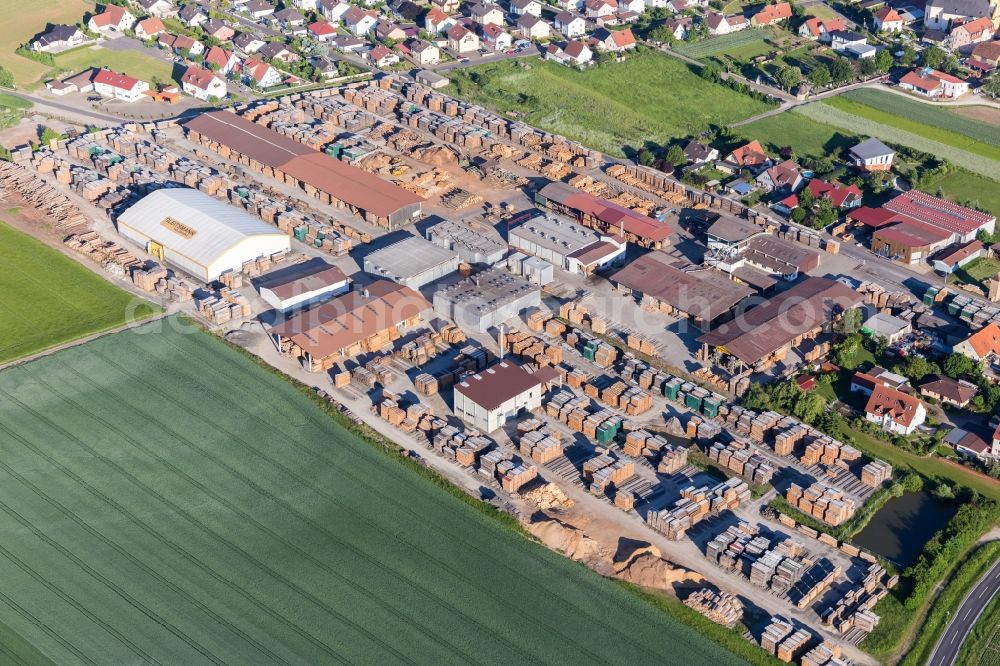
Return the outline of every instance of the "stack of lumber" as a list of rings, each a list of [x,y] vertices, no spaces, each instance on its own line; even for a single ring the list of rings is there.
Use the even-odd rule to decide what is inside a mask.
[[[707,486],[699,487],[690,486],[682,490],[680,499],[669,509],[651,512],[647,516],[647,522],[651,528],[674,540],[682,538],[688,529],[710,515],[717,515],[723,511],[737,508],[741,503],[750,499],[750,489],[744,481],[733,478],[712,487]]]
[[[786,500],[801,511],[822,521],[834,526],[840,525],[850,519],[855,513],[856,505],[853,499],[845,497],[843,491],[823,483],[817,482],[804,489],[793,482],[786,493]]]
[[[517,430],[519,438],[518,444],[520,453],[540,464],[544,464],[563,456],[563,445],[561,441],[561,433],[556,428],[546,425],[539,419],[529,419],[518,424]]]
[[[761,638],[760,644],[761,648],[770,654],[775,656],[779,644],[787,637],[791,634],[794,628],[791,623],[781,618],[776,617],[772,617],[770,623],[766,626]]]
[[[693,609],[717,624],[731,627],[741,620],[743,615],[743,603],[734,595],[727,592],[715,592],[706,587],[694,592],[685,599],[684,604]]]
[[[847,463],[860,459],[862,452],[827,436],[822,436],[807,443],[801,459],[802,463],[808,466],[820,463],[829,466],[834,465],[840,462]]]
[[[752,483],[763,485],[769,484],[776,470],[769,460],[764,457],[746,442],[739,440],[735,440],[728,443],[716,442],[710,446],[707,453],[709,458],[720,463],[724,467],[742,476]]]
[[[429,396],[437,394],[439,390],[439,383],[437,378],[428,373],[421,373],[415,377],[414,384],[417,391],[422,394]]]
[[[776,655],[778,659],[789,664],[805,651],[812,640],[811,636],[805,629],[799,629],[784,639],[778,646],[776,650]]]
[[[22,166],[10,162],[0,161],[0,190],[16,193],[36,210],[42,212],[47,219],[52,221],[60,232],[69,233],[78,233],[89,227],[89,221],[70,199],[45,182],[41,177]]]
[[[862,466],[861,475],[861,481],[867,485],[874,487],[880,486],[892,477],[892,466],[884,461],[880,460],[874,460]]]

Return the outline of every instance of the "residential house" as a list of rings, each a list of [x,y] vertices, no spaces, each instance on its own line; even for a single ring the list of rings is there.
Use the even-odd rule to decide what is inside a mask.
[[[666,8],[667,6],[667,0],[645,0],[645,5],[647,9]]]
[[[396,24],[390,21],[383,19],[379,19],[375,24],[374,28],[375,38],[381,41],[388,40],[400,41],[406,38],[406,33]]]
[[[267,43],[252,33],[240,33],[233,40],[235,46],[245,53],[252,54],[260,50]]]
[[[840,52],[844,52],[853,47],[867,44],[867,39],[864,34],[849,30],[836,30],[830,33],[830,44],[834,51]]]
[[[460,24],[455,24],[447,31],[448,45],[451,50],[461,54],[477,51],[480,47],[479,39],[477,35]]]
[[[136,37],[143,41],[151,39],[166,31],[165,26],[160,18],[155,16],[144,19],[136,25],[135,30]]]
[[[230,41],[235,35],[235,31],[229,26],[219,19],[211,19],[202,24],[202,29],[205,34],[222,42]]]
[[[620,30],[609,30],[602,28],[594,34],[594,40],[598,49],[614,53],[621,53],[626,51],[635,49],[636,45],[636,40],[631,30],[627,28]]]
[[[896,10],[889,6],[884,6],[875,12],[874,17],[874,22],[878,31],[887,32],[899,32],[903,30],[904,26],[904,22],[902,18]]]
[[[437,7],[432,7],[424,17],[424,27],[426,31],[432,34],[436,34],[446,29],[456,22],[450,16]]]
[[[75,26],[59,24],[53,26],[31,43],[32,50],[46,52],[56,52],[84,44],[87,40],[86,35]]]
[[[865,372],[859,371],[855,372],[851,379],[850,392],[860,393],[870,397],[877,386],[881,385],[908,393],[912,391],[907,378],[891,372],[884,368],[877,366]]]
[[[136,17],[126,8],[120,5],[108,4],[103,12],[91,17],[88,23],[88,28],[95,32],[123,32],[127,30],[131,30],[137,21]]]
[[[556,0],[556,5],[559,9],[567,11],[579,13],[583,11],[585,0]]]
[[[709,34],[715,36],[728,34],[748,28],[750,24],[744,15],[733,15],[727,16],[717,12],[709,12],[705,19]]]
[[[566,42],[550,42],[547,47],[545,55],[546,59],[554,61],[560,64],[574,66],[581,66],[591,61],[593,57],[593,53],[589,47],[583,41],[570,41]]]
[[[400,20],[407,23],[415,23],[424,13],[424,8],[410,0],[402,0],[404,1],[394,3],[391,8],[394,15]]]
[[[204,52],[204,44],[200,41],[194,39],[185,35],[174,35],[165,32],[158,35],[158,43],[180,55],[198,55]]]
[[[988,17],[996,24],[1000,7],[990,0],[927,0],[925,5],[923,21],[926,29],[945,32],[949,32],[952,27],[962,23],[966,23],[981,17]]]
[[[995,30],[993,23],[989,17],[981,17],[972,21],[954,27],[949,34],[946,45],[950,48],[967,54],[971,52],[976,44],[990,41],[993,37]]]
[[[746,168],[752,171],[758,171],[768,166],[772,163],[759,141],[753,140],[748,143],[738,147],[725,157],[724,162],[732,167],[736,171]]]
[[[537,0],[511,0],[509,7],[510,13],[516,16],[532,15],[540,18],[542,11],[542,4]]]
[[[411,39],[406,42],[409,52],[409,57],[411,61],[418,65],[435,65],[440,63],[440,51],[437,46],[426,41],[417,39]]]
[[[235,53],[218,46],[214,46],[209,48],[205,55],[204,60],[205,65],[225,76],[232,72],[239,62],[239,60]]]
[[[549,38],[551,34],[551,27],[549,23],[539,17],[530,14],[526,14],[518,17],[515,27],[514,33],[519,37],[523,39],[534,40],[540,40]]]
[[[585,0],[584,5],[585,17],[600,25],[607,21],[616,14],[618,8],[618,4],[616,0]]]
[[[227,95],[226,81],[210,70],[195,66],[189,66],[180,79],[184,93],[191,95],[200,100],[207,101],[213,98],[221,100]]]
[[[850,149],[850,157],[854,166],[865,172],[886,171],[890,170],[892,166],[895,152],[890,148],[877,139],[871,138],[861,142]]]
[[[300,59],[299,55],[287,47],[284,43],[273,41],[271,42],[266,42],[264,46],[257,50],[257,54],[260,58],[268,60],[275,60],[286,63],[296,62]]]
[[[495,51],[504,51],[510,49],[512,42],[512,37],[499,25],[490,23],[482,27],[482,41],[483,45]]]
[[[270,20],[280,25],[283,29],[288,30],[298,27],[304,26],[306,18],[301,12],[291,7],[285,7],[285,8],[274,12],[271,16]]]
[[[127,102],[134,102],[144,97],[145,92],[149,90],[148,83],[123,74],[103,68],[94,68],[82,76],[73,77],[73,81],[81,92],[94,92],[104,98],[115,99]]]
[[[473,21],[481,25],[493,24],[500,25],[504,24],[504,14],[501,8],[497,5],[490,3],[474,4],[470,10],[470,15]]]
[[[926,97],[935,98],[956,98],[968,93],[969,87],[967,82],[954,76],[929,68],[911,70],[900,79],[899,86],[904,89]]]
[[[790,19],[793,15],[791,6],[789,2],[776,2],[778,3],[765,5],[763,9],[753,15],[750,20],[751,26],[765,26],[775,24]]]
[[[151,16],[159,18],[169,18],[177,15],[177,9],[173,3],[168,0],[133,0],[145,13]]]
[[[720,157],[718,150],[706,144],[693,140],[684,147],[684,154],[689,164],[698,165],[703,165],[716,160]]]
[[[666,19],[662,24],[666,29],[670,31],[674,38],[679,41],[686,39],[687,35],[693,24],[693,18],[688,15],[683,17]]]
[[[971,55],[977,60],[986,63],[995,67],[1000,65],[1000,40],[978,43],[973,49]]]
[[[457,12],[461,5],[461,0],[431,0],[431,4],[447,14],[453,14]]]
[[[378,44],[370,50],[366,56],[369,61],[377,67],[382,68],[398,63],[400,59],[398,55],[382,44]]]
[[[765,169],[756,178],[757,185],[766,192],[793,193],[800,188],[804,180],[795,162],[789,159]]]
[[[261,89],[265,89],[280,84],[282,81],[283,76],[281,72],[269,64],[260,60],[253,58],[249,58],[244,63],[241,69],[244,80],[248,85],[255,85]]]
[[[563,35],[567,38],[571,39],[575,37],[586,35],[586,21],[582,16],[563,10],[556,14],[552,25]]]
[[[828,199],[835,208],[856,208],[862,205],[862,192],[856,184],[848,186],[836,180],[826,182],[814,177],[808,184],[807,188],[815,200]]]
[[[935,400],[943,404],[947,404],[964,409],[978,393],[978,389],[976,385],[966,381],[954,379],[946,376],[940,376],[919,386],[920,394],[926,398]]]
[[[1000,357],[1000,327],[995,322],[991,322],[954,346],[953,352],[962,354],[978,362],[985,362],[994,360]]]
[[[179,19],[189,27],[198,27],[209,19],[208,13],[201,6],[192,3],[184,6],[180,9],[178,15]]]
[[[865,408],[865,416],[868,421],[878,424],[885,432],[906,436],[911,434],[926,420],[926,409],[919,399],[911,395],[879,383],[874,389]]]
[[[339,75],[339,69],[336,61],[326,57],[314,57],[311,61],[313,65],[324,79],[328,79],[336,77]]]
[[[336,29],[332,24],[327,21],[317,21],[306,26],[309,36],[321,42],[328,41],[338,34]]]
[[[974,240],[946,248],[937,256],[932,259],[931,263],[934,269],[942,274],[949,275],[972,261],[986,255],[987,251],[983,243],[978,240]]]
[[[297,8],[302,11],[317,11],[319,8],[319,0],[292,0],[292,4]]]
[[[330,45],[337,50],[346,53],[353,53],[362,51],[368,46],[368,42],[364,38],[345,35],[337,35],[329,40]]]
[[[379,18],[378,12],[371,10],[364,10],[359,7],[352,6],[344,14],[342,19],[344,26],[348,29],[350,33],[356,36],[362,36],[367,34],[373,29]]]
[[[275,13],[275,7],[264,0],[250,0],[245,7],[245,11],[253,18],[258,21],[271,16]]]
[[[996,446],[992,446],[975,433],[959,428],[955,428],[948,433],[944,439],[944,443],[952,446],[957,453],[965,457],[974,458],[981,460],[985,460],[996,456],[1000,451]]]
[[[808,17],[800,26],[798,32],[800,36],[826,43],[831,42],[831,32],[846,30],[846,25],[842,19],[831,19],[825,20],[815,17]]]
[[[620,23],[626,23],[635,20],[646,8],[644,0],[617,0],[618,8],[616,13]]]
[[[321,12],[324,18],[332,22],[342,22],[345,14],[351,9],[352,5],[341,0],[321,0]]]

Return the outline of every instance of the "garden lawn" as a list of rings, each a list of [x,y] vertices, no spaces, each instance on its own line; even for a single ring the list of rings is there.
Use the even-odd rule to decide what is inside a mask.
[[[940,188],[945,198],[959,202],[966,202],[980,206],[1000,218],[1000,184],[995,180],[965,170],[960,169],[947,175],[935,183],[935,188]]]
[[[975,259],[956,271],[956,275],[965,282],[977,285],[986,288],[986,279],[995,277],[1000,270],[1000,260],[984,257]]]
[[[661,145],[673,138],[700,132],[712,125],[722,126],[760,113],[770,108],[767,104],[701,78],[680,60],[660,53],[647,52],[633,56],[620,63],[610,63],[581,72],[547,61],[531,61],[527,70],[518,63],[508,61],[448,72],[452,82],[445,92],[506,114],[515,112],[528,123],[613,155],[631,154],[649,142]]]
[[[43,64],[14,54],[17,48],[45,29],[47,23],[65,23],[74,25],[82,21],[83,13],[94,10],[96,4],[83,0],[3,0],[2,6],[4,15],[0,32],[0,64],[12,72],[17,86],[22,89],[38,81],[50,68]]]
[[[846,150],[857,143],[857,137],[853,134],[816,121],[800,114],[784,112],[733,128],[736,132],[749,140],[758,139],[765,147],[775,151],[786,146],[791,146],[796,155],[818,158],[828,156],[839,149]]]
[[[0,317],[0,364],[88,335],[117,327],[131,320],[145,319],[156,311],[154,306],[127,293],[60,253],[35,239],[0,222],[0,307],[4,313]]]
[[[434,481],[426,469],[363,441],[317,405],[315,394],[258,365],[241,352],[177,319],[164,319],[0,372],[0,531],[1,621],[55,663],[220,663],[489,664],[676,663],[718,666],[747,663],[633,593],[524,537],[509,520]]]
[[[687,43],[681,43],[674,47],[674,50],[690,58],[701,59],[717,55],[724,55],[738,61],[749,60],[754,57],[770,52],[774,48],[766,41],[773,36],[773,32],[766,28],[752,28],[729,34],[716,37],[710,37],[697,42]]]
[[[115,51],[98,47],[82,47],[55,56],[57,67],[65,73],[73,74],[90,67],[104,67],[150,83],[154,76],[163,81],[170,81],[173,73],[173,64],[153,57],[146,54],[133,51]]]

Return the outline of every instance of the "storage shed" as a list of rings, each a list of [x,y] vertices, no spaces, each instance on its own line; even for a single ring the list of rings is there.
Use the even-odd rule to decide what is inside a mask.
[[[241,271],[244,262],[290,250],[290,240],[288,235],[237,208],[197,190],[186,188],[168,188],[154,191],[126,210],[116,219],[119,233],[140,245],[154,257],[206,282],[214,280],[228,270]]]

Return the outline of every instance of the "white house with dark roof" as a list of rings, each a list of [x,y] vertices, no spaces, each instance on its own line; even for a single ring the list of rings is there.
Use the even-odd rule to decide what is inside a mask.
[[[509,419],[523,413],[531,412],[541,407],[542,381],[521,366],[509,361],[502,361],[493,366],[456,384],[454,388],[454,413],[461,419],[470,425],[487,433],[497,430]]]
[[[566,37],[571,39],[586,34],[586,19],[578,14],[563,10],[556,14],[552,26]]]

